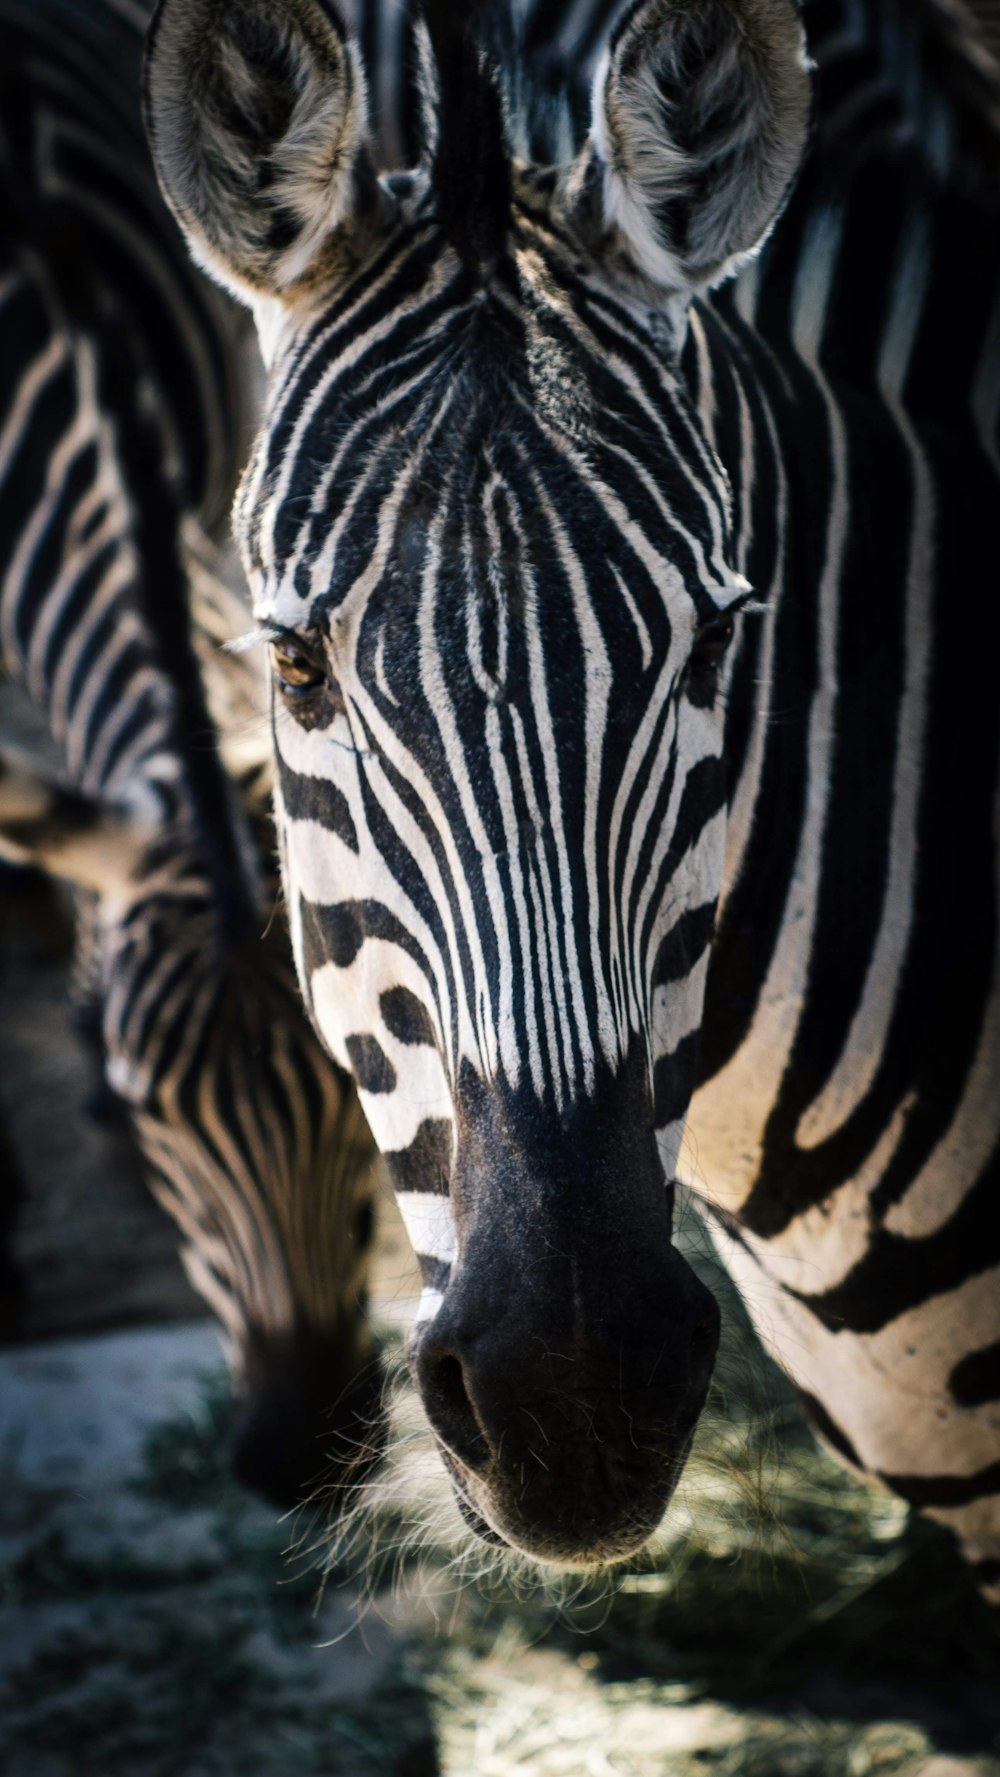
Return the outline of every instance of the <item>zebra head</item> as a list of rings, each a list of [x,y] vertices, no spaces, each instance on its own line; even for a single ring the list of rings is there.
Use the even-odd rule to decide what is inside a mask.
[[[375,1216],[373,1145],[352,1080],[329,1059],[303,1015],[274,882],[262,870],[253,925],[238,934],[225,931],[216,890],[185,834],[167,829],[141,845],[130,879],[118,878],[110,905],[98,906],[100,986],[105,1077],[124,1107],[141,1152],[151,1190],[179,1229],[184,1270],[224,1330],[236,1404],[232,1461],[239,1480],[285,1507],[319,1490],[327,1507],[342,1502],[380,1456],[382,1376],[367,1311]]]
[[[314,1020],[332,1054],[354,1073],[373,1132],[390,1164],[426,1283],[410,1353],[427,1411],[469,1522],[484,1536],[544,1559],[585,1565],[634,1551],[657,1524],[678,1477],[707,1391],[718,1335],[718,1308],[671,1243],[673,1178],[693,1073],[726,826],[719,673],[747,587],[734,568],[728,483],[679,375],[689,301],[755,250],[781,206],[803,145],[808,98],[799,27],[787,0],[636,0],[612,24],[596,69],[590,130],[567,152],[581,68],[570,69],[561,102],[536,111],[500,8],[469,8],[479,33],[454,22],[460,9],[428,3],[414,24],[416,138],[403,168],[385,170],[386,118],[370,120],[360,46],[329,0],[162,0],[149,42],[146,119],[163,187],[198,260],[254,307],[270,381],[266,420],[237,503],[236,526],[273,662],[280,846],[300,979]]]

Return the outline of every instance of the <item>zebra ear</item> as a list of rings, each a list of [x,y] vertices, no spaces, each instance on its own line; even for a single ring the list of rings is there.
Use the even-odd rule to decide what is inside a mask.
[[[153,837],[151,828],[128,812],[80,792],[67,789],[15,750],[0,746],[0,859],[14,864],[35,866],[78,887],[106,896],[121,892]]]
[[[357,53],[331,4],[317,0],[160,0],[147,37],[144,104],[147,133],[162,189],[186,236],[195,259],[244,301],[281,294],[307,273],[327,239],[351,217],[368,163],[364,147],[366,108],[363,77]]]
[[[576,170],[576,188],[596,188],[601,227],[614,230],[632,265],[661,288],[687,296],[726,277],[762,243],[780,211],[800,159],[807,132],[810,94],[802,30],[790,0],[636,0],[615,28],[595,81],[591,136]]]

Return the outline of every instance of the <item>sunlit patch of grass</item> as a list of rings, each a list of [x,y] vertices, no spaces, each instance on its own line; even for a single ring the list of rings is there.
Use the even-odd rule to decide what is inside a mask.
[[[699,1777],[707,1772],[726,1777],[911,1777],[930,1750],[930,1738],[919,1726],[901,1721],[867,1726],[818,1720],[806,1710],[786,1717],[766,1710],[738,1711],[700,1695],[696,1686],[631,1677],[601,1683],[594,1674],[595,1656],[583,1652],[575,1659],[551,1650],[505,1648],[473,1658],[451,1646],[427,1682],[435,1707],[443,1771],[459,1777],[511,1777],[528,1771],[535,1777]]]

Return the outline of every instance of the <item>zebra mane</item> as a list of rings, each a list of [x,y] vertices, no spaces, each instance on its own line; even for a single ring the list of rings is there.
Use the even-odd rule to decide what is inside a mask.
[[[139,566],[132,594],[150,642],[154,663],[171,687],[170,736],[190,801],[194,833],[212,883],[218,932],[225,948],[239,946],[259,925],[254,854],[221,757],[190,632],[189,581],[180,546],[185,493],[164,461],[165,442],[152,415],[144,411],[138,355],[134,353],[127,313],[109,305],[108,291],[95,276],[92,244],[78,215],[46,194],[30,192],[34,157],[24,155],[15,191],[8,179],[0,188],[0,220],[8,237],[39,247],[66,321],[96,342],[102,404],[113,421],[119,445],[118,464],[133,517]],[[9,69],[2,88],[24,130],[29,126],[16,96],[16,83]]]
[[[154,647],[157,662],[169,680],[174,696],[170,733],[190,796],[195,835],[213,885],[217,928],[224,947],[238,947],[259,925],[253,850],[219,749],[217,732],[208,709],[202,675],[192,643],[189,578],[181,553],[181,502],[164,466],[153,422],[142,414],[129,386],[127,352],[113,350],[106,341],[102,343],[103,396],[121,442],[121,470],[134,516],[140,566],[136,588],[137,603]]]
[[[503,50],[499,37],[498,9],[481,0],[458,9],[452,0],[423,0],[422,13],[429,40],[433,66],[424,70],[425,101],[434,188],[441,220],[462,257],[473,263],[488,264],[501,254],[507,233],[511,199],[510,159],[501,87]]]

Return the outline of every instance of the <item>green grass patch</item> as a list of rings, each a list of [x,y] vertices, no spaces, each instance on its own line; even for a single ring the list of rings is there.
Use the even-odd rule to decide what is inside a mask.
[[[227,1370],[222,1365],[204,1372],[197,1395],[183,1413],[155,1425],[145,1439],[141,1473],[132,1483],[133,1490],[170,1508],[218,1507],[231,1501],[241,1505],[246,1496],[232,1477],[230,1454],[235,1415],[231,1384]]]

